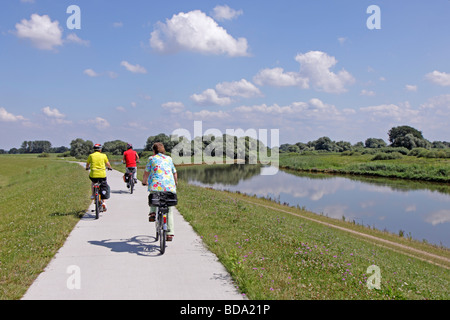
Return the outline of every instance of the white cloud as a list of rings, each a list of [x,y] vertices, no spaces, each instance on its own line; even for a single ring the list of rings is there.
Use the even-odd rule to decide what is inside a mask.
[[[232,103],[233,101],[230,97],[240,97],[247,98],[259,96],[262,96],[262,94],[258,88],[250,82],[244,79],[239,80],[241,81],[227,82],[223,82],[216,85],[215,89],[206,89],[203,93],[199,94],[194,94],[190,97],[197,105],[204,106],[217,105],[222,106],[227,105]]]
[[[113,25],[115,28],[119,28],[123,27],[123,22],[114,22]]]
[[[129,71],[133,73],[137,73],[146,74],[147,72],[147,70],[143,67],[137,64],[138,65],[133,65],[126,61],[122,61],[121,64],[123,66]]]
[[[343,69],[336,74],[329,70],[337,64],[337,60],[333,57],[321,51],[311,51],[304,54],[298,54],[294,59],[301,64],[300,69],[300,76],[309,79],[311,85],[320,91],[331,93],[340,93],[348,91],[345,86],[354,82],[353,76],[345,70]]]
[[[1,107],[0,108],[0,121],[5,122],[14,122],[22,120],[26,120],[23,116],[19,115],[15,115],[7,111],[5,108]]]
[[[204,93],[198,94],[194,94],[190,96],[191,100],[195,102],[197,105],[201,106],[205,106],[216,105],[223,106],[232,103],[232,99],[228,97],[219,97],[217,93],[214,89],[208,89],[203,92]]]
[[[417,91],[417,85],[405,85],[405,89],[408,91],[413,91],[413,92]]]
[[[56,108],[52,109],[48,106],[42,109],[42,112],[47,116],[51,118],[58,118],[60,119],[65,117],[65,115],[63,114],[57,109]]]
[[[185,107],[183,103],[181,102],[168,102],[163,104],[162,105],[163,109],[164,109],[170,112],[171,113],[179,113],[183,111]]]
[[[233,9],[226,5],[223,6],[219,5],[213,9],[213,17],[217,20],[222,21],[227,20],[231,20],[237,18],[238,16],[243,14],[243,10],[237,10]]]
[[[305,89],[309,88],[309,80],[301,77],[299,73],[293,72],[286,72],[281,68],[274,68],[272,69],[264,69],[258,72],[258,74],[254,76],[253,81],[257,84],[263,86],[265,85],[282,87],[285,86],[301,86],[299,87]]]
[[[83,73],[91,77],[97,77],[100,75],[97,73],[92,69],[87,69],[83,71]]]
[[[286,72],[281,68],[264,69],[260,71],[254,76],[253,80],[257,85],[284,86],[298,86],[303,89],[309,89],[311,85],[315,90],[331,93],[342,93],[347,91],[346,86],[351,84],[355,81],[353,77],[350,73],[343,69],[336,74],[329,70],[337,64],[337,60],[333,57],[321,51],[311,51],[304,54],[298,54],[294,59],[300,63],[300,72]]]
[[[425,78],[432,82],[441,86],[450,86],[450,75],[449,73],[441,72],[435,70],[435,71],[432,72],[425,75]]]
[[[87,40],[84,40],[78,37],[75,33],[70,33],[66,38],[66,42],[69,42],[78,44],[86,46],[89,46],[90,44],[91,43]]]
[[[92,125],[101,130],[110,127],[110,126],[109,122],[105,119],[100,117],[96,117],[96,118],[85,121],[87,124]]]
[[[17,37],[30,40],[35,47],[42,50],[52,50],[58,46],[62,46],[63,42],[62,37],[62,28],[60,28],[58,21],[52,21],[48,15],[39,16],[38,14],[32,14],[30,20],[23,19],[21,22],[15,25],[16,29],[16,33]]]
[[[181,51],[190,51],[205,54],[226,54],[233,57],[238,56],[248,56],[247,50],[248,50],[247,40],[244,38],[235,39],[223,28],[218,25],[215,20],[198,10],[185,13],[181,12],[166,20],[166,23],[159,22],[151,34],[150,43],[151,47],[162,53],[173,53]]]
[[[50,119],[52,123],[61,124],[68,124],[72,122],[64,119],[66,116],[63,114],[57,109],[56,108],[52,109],[48,106],[46,107],[44,107],[41,111]]]
[[[255,85],[244,79],[239,80],[241,81],[230,82],[226,82],[220,83],[216,85],[216,91],[220,94],[224,96],[230,96],[228,97],[238,96],[248,98],[258,96],[262,96],[260,91]]]

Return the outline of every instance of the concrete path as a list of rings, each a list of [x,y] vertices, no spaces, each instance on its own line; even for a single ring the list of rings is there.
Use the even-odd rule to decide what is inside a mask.
[[[161,255],[159,251],[159,242],[155,242],[155,224],[148,222],[147,188],[138,183],[134,193],[130,194],[122,178],[122,173],[115,171],[107,171],[108,181],[111,188],[111,197],[107,202],[108,210],[95,221],[92,204],[88,211],[71,233],[63,246],[25,294],[23,299],[44,300],[109,299],[208,300],[242,300],[243,298],[236,290],[229,275],[216,256],[207,250],[191,227],[176,210],[175,217],[175,236],[173,242],[168,242],[165,254]]]

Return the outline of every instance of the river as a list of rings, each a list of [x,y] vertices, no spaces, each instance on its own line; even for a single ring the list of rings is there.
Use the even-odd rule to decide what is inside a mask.
[[[353,177],[319,174],[311,174],[280,170],[274,175],[267,174],[270,168],[253,165],[220,165],[212,166],[189,167],[179,170],[179,177],[195,185],[210,187],[221,190],[238,191],[242,193],[264,197],[268,197],[278,202],[300,207],[319,214],[338,219],[342,219],[380,230],[398,234],[418,240],[450,248],[450,186],[446,184],[429,183],[396,179]]]

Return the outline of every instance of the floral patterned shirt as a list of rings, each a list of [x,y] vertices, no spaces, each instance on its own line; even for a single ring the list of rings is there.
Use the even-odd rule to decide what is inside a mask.
[[[176,193],[176,186],[174,178],[174,174],[177,173],[171,157],[160,153],[150,157],[146,166],[145,171],[150,173],[148,180],[148,191],[152,192],[159,191],[167,191],[171,192]]]

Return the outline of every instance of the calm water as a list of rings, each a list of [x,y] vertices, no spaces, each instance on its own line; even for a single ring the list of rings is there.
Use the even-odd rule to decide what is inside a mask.
[[[310,211],[330,217],[349,221],[398,234],[401,229],[405,235],[421,241],[425,240],[431,243],[450,247],[450,185],[432,184],[404,181],[397,179],[359,178],[351,178],[318,174],[303,174],[280,171],[274,175],[262,175],[267,168],[249,165],[226,165],[224,166],[208,166],[187,168],[179,171],[180,179],[184,179],[195,185],[206,186],[222,190],[239,191],[247,194],[268,197],[290,205],[303,207]]]

